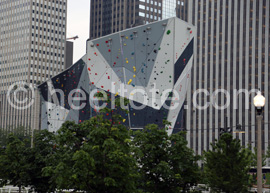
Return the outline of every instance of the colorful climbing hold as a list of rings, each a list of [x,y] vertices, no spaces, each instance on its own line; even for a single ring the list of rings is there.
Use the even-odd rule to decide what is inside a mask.
[[[168,36],[171,32],[171,30],[168,30],[167,33]]]
[[[129,84],[133,81],[132,80],[131,78],[128,82],[128,85],[131,85]]]

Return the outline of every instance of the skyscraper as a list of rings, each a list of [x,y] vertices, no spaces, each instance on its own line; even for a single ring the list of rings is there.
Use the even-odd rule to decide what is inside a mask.
[[[2,0],[0,3],[0,22],[1,28],[0,39],[1,43],[0,56],[0,64],[1,68],[0,75],[0,88],[1,92],[0,103],[0,127],[5,128],[11,127],[15,128],[19,126],[39,128],[39,101],[38,96],[34,103],[31,107],[20,110],[17,108],[12,107],[10,103],[15,102],[17,96],[17,105],[25,99],[29,100],[33,98],[33,93],[30,89],[32,85],[38,84],[52,76],[57,74],[64,69],[65,55],[66,23],[66,17],[67,1],[65,0]],[[24,85],[25,90],[21,89],[19,84],[14,85],[10,97],[6,96],[11,85],[22,80],[29,85]],[[26,104],[19,104],[20,107]],[[16,94],[16,90],[21,91]]]
[[[127,0],[110,0],[106,1],[98,0],[91,0],[90,9],[90,33],[89,35],[90,39],[94,39],[103,36],[133,27],[168,18],[177,16],[183,20],[187,21],[188,9],[187,11],[188,0],[176,1],[178,0],[133,0],[129,1]]]
[[[269,47],[270,43],[269,30],[269,16],[270,4],[268,0],[247,0],[243,1],[239,0],[192,0],[188,2],[189,10],[188,21],[197,27],[197,38],[195,41],[195,48],[194,65],[192,73],[192,83],[187,98],[187,103],[189,107],[187,111],[187,125],[189,145],[200,155],[211,148],[210,143],[219,138],[220,133],[219,128],[230,127],[234,131],[233,136],[241,140],[242,145],[250,145],[255,148],[257,138],[255,116],[255,108],[253,104],[253,98],[255,95],[255,89],[261,89],[262,93],[266,99],[266,103],[263,114],[264,118],[263,122],[262,141],[263,150],[267,150],[270,142],[269,135],[269,85],[269,72],[270,68],[269,59]],[[235,133],[238,124],[242,128],[244,133]],[[194,107],[194,102],[202,109]],[[203,89],[198,94],[198,89]]]
[[[132,1],[124,0],[111,0],[107,1],[97,0],[91,0],[90,9],[90,39],[95,39],[95,38],[103,36],[126,29],[136,26],[148,23],[148,22],[160,20],[162,17],[162,0],[130,0]]]

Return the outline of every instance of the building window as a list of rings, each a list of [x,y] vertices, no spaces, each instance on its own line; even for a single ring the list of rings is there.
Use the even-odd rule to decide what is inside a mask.
[[[141,9],[145,9],[145,6],[143,5],[139,5],[140,10]]]
[[[145,17],[145,13],[141,12],[139,12],[139,16],[144,17]]]

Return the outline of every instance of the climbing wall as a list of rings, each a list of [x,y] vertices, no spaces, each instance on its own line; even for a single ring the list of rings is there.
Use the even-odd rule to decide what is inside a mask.
[[[110,96],[128,98],[132,104],[128,106],[129,114],[121,114],[125,118],[123,124],[135,129],[141,128],[150,123],[154,123],[161,126],[164,119],[170,121],[172,124],[169,132],[171,133],[184,128],[184,111],[183,106],[190,77],[190,73],[193,61],[193,54],[194,26],[191,25],[177,18],[172,18],[134,28],[93,40],[87,42],[87,51],[86,55],[69,69],[56,76],[39,86],[42,98],[42,129],[48,129],[55,132],[65,120],[73,120],[78,123],[88,119],[92,116],[95,116],[98,111],[94,106],[100,105],[100,102],[93,100],[90,96],[93,90],[99,89],[105,92]],[[75,106],[85,105],[82,109],[77,109],[67,103],[71,91],[75,92],[72,96],[82,97],[81,92],[85,93],[85,101],[74,101]],[[144,108],[138,109],[142,104]]]

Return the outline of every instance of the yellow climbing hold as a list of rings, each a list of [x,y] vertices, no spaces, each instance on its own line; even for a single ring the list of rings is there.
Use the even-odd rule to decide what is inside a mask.
[[[123,122],[127,121],[125,120],[127,119],[123,119]]]
[[[134,78],[136,78],[136,75],[133,75]]]
[[[126,63],[128,64],[129,62],[127,59]]]
[[[126,36],[126,40],[127,39],[130,37]]]
[[[118,96],[119,93],[118,92],[114,95],[117,96]]]
[[[134,65],[133,68],[134,72],[136,72],[136,67]]]
[[[128,86],[132,81],[132,80],[131,78],[128,82]]]

